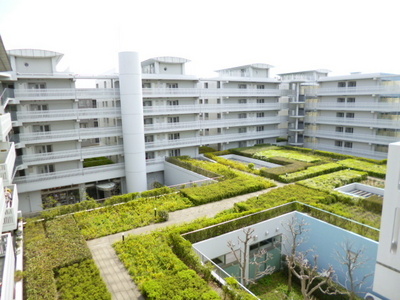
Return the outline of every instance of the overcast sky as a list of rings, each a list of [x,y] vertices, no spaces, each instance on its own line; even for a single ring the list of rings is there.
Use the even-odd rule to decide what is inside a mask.
[[[64,57],[60,66],[60,72],[69,66],[71,71],[81,74],[99,74],[117,68],[118,51],[138,51],[142,60],[158,56],[179,56],[191,60],[187,67],[187,73],[203,77],[212,75],[214,70],[252,63],[266,63],[274,66],[271,74],[312,69],[328,69],[332,71],[331,75],[347,74],[351,72],[379,72],[400,73],[400,19],[399,15],[400,2],[396,0],[273,0],[203,0],[199,1],[183,0],[114,0],[110,1],[96,0],[0,0],[0,34],[7,49],[32,48],[51,50],[63,53]]]

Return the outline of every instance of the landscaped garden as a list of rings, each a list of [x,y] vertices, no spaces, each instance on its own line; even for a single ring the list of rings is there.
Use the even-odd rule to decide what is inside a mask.
[[[208,185],[175,190],[168,188],[162,188],[142,193],[136,193],[112,197],[102,204],[92,200],[43,212],[43,221],[29,220],[25,228],[25,270],[24,275],[26,299],[110,299],[85,242],[87,240],[167,220],[169,212],[270,188],[276,185],[271,179],[292,183],[237,204],[230,209],[219,213],[213,218],[206,218],[144,236],[130,236],[125,241],[115,244],[116,251],[134,281],[149,299],[220,299],[221,295],[214,291],[209,268],[200,264],[191,250],[191,243],[182,238],[180,234],[223,222],[285,204],[289,205],[257,216],[263,220],[294,210],[306,211],[312,215],[374,239],[378,238],[374,233],[364,232],[362,226],[349,225],[317,209],[321,209],[378,228],[380,224],[380,214],[362,203],[369,200],[344,195],[332,190],[337,187],[353,182],[372,180],[369,176],[384,178],[385,169],[384,162],[365,160],[321,152],[281,147],[259,147],[211,153],[205,155],[217,163],[183,157],[179,158],[180,164],[193,170],[198,169],[218,175],[216,182]],[[283,167],[255,170],[251,165],[218,157],[226,152],[262,159],[271,162],[279,162]],[[276,282],[272,279],[263,279],[255,290],[262,290],[266,282]],[[273,293],[277,294],[283,288],[278,285]],[[261,299],[275,299],[268,295]],[[238,228],[245,225],[237,221]],[[234,230],[231,226],[223,230]]]

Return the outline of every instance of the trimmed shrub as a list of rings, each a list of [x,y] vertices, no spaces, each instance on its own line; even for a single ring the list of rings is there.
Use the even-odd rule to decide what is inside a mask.
[[[372,163],[355,159],[347,159],[339,162],[337,162],[347,168],[349,168],[357,170],[366,172],[371,176],[377,177],[380,178],[385,178],[387,169],[386,170],[386,165],[379,165],[375,163]]]
[[[380,197],[376,195],[373,195],[373,196],[363,199],[359,202],[361,205],[361,206],[370,211],[375,213],[380,214],[382,213],[383,199]]]
[[[84,159],[83,163],[83,167],[85,168],[89,167],[102,166],[100,165],[114,164],[114,162],[110,159],[106,157],[96,157],[94,158],[90,158]]]
[[[285,175],[280,175],[279,177],[280,181],[289,183],[290,182],[306,179],[338,171],[344,168],[342,165],[335,163],[329,163],[325,164],[314,166],[309,167],[305,170],[300,171],[292,173]]]

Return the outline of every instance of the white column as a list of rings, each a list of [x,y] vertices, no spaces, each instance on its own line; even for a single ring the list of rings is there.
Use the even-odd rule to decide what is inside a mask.
[[[380,234],[376,267],[374,277],[373,291],[389,299],[398,299],[400,292],[399,286],[400,280],[400,163],[400,142],[389,144],[389,148],[385,186],[384,199],[381,220]]]
[[[124,151],[126,184],[128,193],[144,191],[147,190],[144,132],[143,115],[142,90],[141,69],[138,53],[134,52],[119,52],[119,69],[120,89],[121,111]]]

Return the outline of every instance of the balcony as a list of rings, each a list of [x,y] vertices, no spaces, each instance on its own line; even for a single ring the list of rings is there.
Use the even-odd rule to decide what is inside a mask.
[[[1,295],[0,300],[10,300],[14,299],[14,283],[15,263],[15,259],[13,243],[11,233],[6,234],[2,234],[0,240],[0,274],[2,274],[0,280],[1,280],[0,284],[1,288]]]
[[[381,119],[363,118],[342,118],[328,117],[316,116],[318,117],[310,116],[305,117],[305,122],[315,124],[320,124],[339,125],[359,127],[380,128],[385,128],[396,129],[400,128],[400,120]]]
[[[400,95],[400,86],[361,86],[359,87],[343,87],[325,88],[321,88],[317,89],[317,96],[342,95]]]
[[[387,112],[400,111],[400,103],[394,103],[378,102],[374,103],[368,102],[362,103],[364,102],[350,103],[340,103],[334,102],[330,103],[326,102],[310,102],[306,104],[306,109],[311,110],[322,110],[345,111],[362,111],[383,112]]]
[[[328,139],[335,139],[347,141],[358,142],[372,144],[387,145],[391,143],[400,141],[400,137],[388,136],[379,135],[373,134],[365,134],[340,132],[324,130],[306,130],[304,134],[310,137],[314,137]]]
[[[2,178],[5,186],[11,184],[16,155],[14,143],[6,142],[0,142],[0,178]]]
[[[22,155],[22,164],[26,166],[32,165],[53,163],[65,161],[78,160],[89,158],[104,156],[119,155],[123,154],[123,145],[118,145],[114,146],[101,146],[85,147],[78,149],[73,149],[69,150],[52,152],[32,154]]]
[[[16,89],[14,92],[16,102],[25,101],[38,100],[36,101],[45,100],[67,100],[90,99],[114,99],[119,98],[119,89],[77,89],[72,88],[68,89]]]
[[[48,131],[44,132],[40,132],[22,133],[18,135],[14,135],[12,138],[18,145],[19,147],[23,147],[27,144],[31,144],[62,141],[87,139],[117,136],[122,136],[122,127],[117,126],[115,127],[104,127],[84,128],[69,130]]]
[[[200,105],[202,104],[191,105],[159,106],[143,106],[144,115],[147,116],[169,114],[187,114],[210,113],[237,112],[244,111],[277,111],[282,109],[282,103],[275,102],[273,103],[268,103],[258,104],[254,103],[244,104],[208,104]]]
[[[370,150],[363,150],[354,148],[350,148],[331,146],[316,144],[306,144],[305,147],[310,148],[317,150],[339,153],[355,156],[376,159],[386,159],[387,157],[387,153]]]
[[[184,147],[188,147],[199,146],[207,144],[211,144],[229,142],[250,140],[277,137],[285,134],[286,131],[281,129],[275,129],[271,130],[268,130],[257,132],[238,133],[226,134],[213,135],[192,137],[188,138],[184,138],[171,140],[161,140],[149,143],[146,143],[146,151],[151,151]]]
[[[213,89],[191,88],[143,88],[142,93],[144,98],[151,98],[174,97],[225,97],[229,96],[236,97],[278,97],[287,94],[287,91],[283,90],[275,89],[241,89],[237,88],[235,89],[231,88],[221,89]]]
[[[285,120],[285,118],[280,116],[275,116],[273,117],[256,118],[230,119],[204,120],[199,120],[188,122],[166,123],[164,122],[160,123],[148,124],[144,125],[144,129],[146,134],[161,132],[168,132],[184,130],[198,130],[206,128],[226,128],[230,127],[251,126],[262,125],[275,124],[279,124]]]
[[[19,201],[17,187],[14,183],[13,185],[6,186],[6,187],[10,192],[11,197],[7,199],[7,195],[6,198],[6,207],[4,217],[4,222],[2,230],[4,232],[12,231],[17,229],[18,221],[18,209]]]
[[[3,107],[4,108],[7,104],[9,100],[14,98],[14,89],[5,88],[0,97],[1,104]]]
[[[121,117],[121,113],[120,108],[114,107],[116,108],[96,108],[74,109],[55,110],[41,111],[23,111],[17,112],[16,117],[16,121],[20,124],[28,122],[45,122],[52,121],[75,120],[85,119],[106,118],[114,118]]]
[[[51,188],[57,186],[73,185],[87,182],[105,180],[112,178],[119,178],[125,176],[125,167],[124,163],[114,163],[116,164],[105,165],[94,167],[67,170],[47,173],[39,174],[32,174],[25,176],[14,178],[14,183],[18,185],[18,192],[21,193],[28,191]]]
[[[6,142],[6,138],[11,129],[12,129],[11,116],[9,113],[4,114],[0,115],[0,138],[2,142]]]

